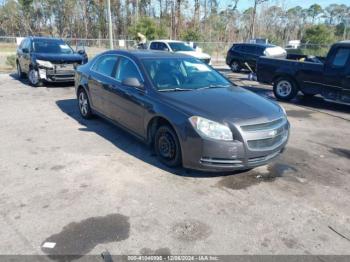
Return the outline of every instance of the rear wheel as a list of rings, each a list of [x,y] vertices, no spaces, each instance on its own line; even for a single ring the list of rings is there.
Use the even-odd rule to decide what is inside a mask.
[[[22,71],[21,67],[18,61],[17,61],[16,65],[17,69],[17,75],[19,79],[23,79],[25,75]]]
[[[31,85],[35,87],[38,87],[42,85],[42,82],[39,77],[39,72],[33,68],[31,68],[28,74],[28,79]]]
[[[288,77],[280,77],[275,81],[273,89],[275,97],[280,100],[283,100],[288,101],[292,99],[297,95],[298,91],[297,85],[296,84],[293,80]]]
[[[230,65],[231,70],[232,72],[236,72],[236,73],[240,72],[242,68],[241,67],[237,61],[232,61]]]
[[[161,162],[167,166],[172,167],[176,167],[181,165],[181,150],[179,141],[175,132],[171,127],[167,125],[163,125],[158,128],[155,134],[154,142],[154,146],[157,156]]]
[[[78,92],[78,104],[80,113],[82,117],[86,119],[90,119],[92,117],[92,113],[88,98],[88,97],[84,89],[81,88]]]

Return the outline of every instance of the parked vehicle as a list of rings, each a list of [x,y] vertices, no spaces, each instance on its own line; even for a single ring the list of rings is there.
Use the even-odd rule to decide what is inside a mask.
[[[123,51],[108,51],[97,56],[87,64],[79,67],[76,72],[75,84],[79,109],[82,117],[87,119],[96,114],[124,128],[149,145],[153,146],[156,153],[161,162],[170,167],[182,165],[187,168],[214,171],[244,170],[265,164],[282,152],[287,142],[289,134],[289,124],[284,109],[276,103],[234,85],[210,66],[196,59],[183,54],[134,50],[135,51]]]
[[[259,58],[257,65],[257,80],[260,82],[274,85],[274,93],[276,97],[281,100],[290,100],[296,96],[299,90],[308,97],[319,94],[327,100],[340,103],[350,104],[350,41],[344,41],[334,44],[331,48],[324,62],[320,62],[314,63],[305,61],[301,62],[283,59]]]
[[[199,59],[203,62],[207,64],[211,64],[211,59],[210,55],[202,52],[200,52],[190,46],[185,42],[172,40],[155,40],[150,42],[148,49],[153,50],[181,53],[186,54]]]
[[[230,67],[233,72],[240,72],[242,69],[246,69],[256,71],[256,65],[257,59],[261,56],[271,57],[276,58],[286,58],[287,52],[281,47],[269,44],[264,44],[242,43],[237,44],[233,44],[227,53],[226,60],[226,64]]]
[[[67,82],[74,81],[74,75],[76,66],[86,63],[88,59],[84,50],[76,52],[67,44],[63,40],[54,38],[34,37],[28,37],[23,39],[17,50],[16,63],[18,76],[21,78],[28,76],[29,81],[32,86],[40,86],[43,81],[54,82]]]

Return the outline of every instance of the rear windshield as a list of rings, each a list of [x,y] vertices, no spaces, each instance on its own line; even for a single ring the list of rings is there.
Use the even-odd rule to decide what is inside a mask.
[[[34,52],[41,53],[61,54],[70,54],[74,53],[73,49],[67,44],[66,43],[62,41],[46,40],[34,40],[33,44],[33,48]]]

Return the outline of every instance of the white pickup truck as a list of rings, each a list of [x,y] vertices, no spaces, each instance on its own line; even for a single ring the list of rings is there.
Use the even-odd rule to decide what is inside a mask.
[[[186,54],[190,56],[192,56],[208,64],[211,64],[211,59],[210,55],[196,50],[186,43],[187,42],[172,40],[154,40],[152,41],[151,41],[148,47],[149,50],[155,50],[173,52]]]

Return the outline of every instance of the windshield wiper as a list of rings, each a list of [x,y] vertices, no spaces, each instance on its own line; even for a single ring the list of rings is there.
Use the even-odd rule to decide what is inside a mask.
[[[177,91],[193,91],[193,89],[178,88],[171,88],[169,89],[162,89],[157,91],[162,92]]]
[[[208,89],[219,88],[226,88],[232,86],[230,85],[210,85],[203,87],[195,89],[198,90]]]

